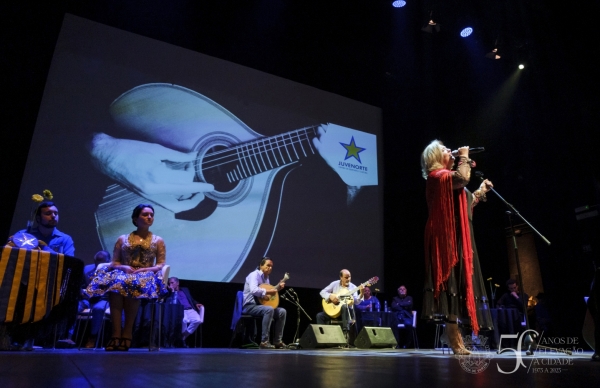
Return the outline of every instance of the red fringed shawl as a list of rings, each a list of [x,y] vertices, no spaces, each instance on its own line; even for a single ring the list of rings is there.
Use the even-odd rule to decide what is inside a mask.
[[[430,262],[434,291],[434,297],[438,299],[440,291],[444,290],[452,269],[458,262],[458,252],[454,211],[452,183],[452,171],[445,169],[439,169],[428,174],[426,194],[429,211],[429,218],[427,222],[425,233],[425,246],[426,262]],[[473,271],[473,253],[470,236],[466,193],[463,188],[459,196],[459,203],[461,240],[464,264],[464,274],[466,281],[466,293],[465,297],[467,310],[474,331],[477,335],[479,327],[477,319],[472,281]]]

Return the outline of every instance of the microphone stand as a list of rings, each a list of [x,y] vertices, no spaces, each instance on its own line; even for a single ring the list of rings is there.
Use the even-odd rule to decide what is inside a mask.
[[[301,316],[300,312],[302,311],[308,318],[308,319],[312,321],[312,319],[301,306],[299,302],[299,298],[293,289],[289,289],[286,293],[281,295],[281,298],[291,303],[297,307],[297,326],[293,341],[294,342],[288,345],[288,349],[298,349],[300,345],[299,344],[299,331]],[[294,295],[290,294],[289,291],[292,291]]]
[[[495,297],[496,291],[493,287],[494,285],[497,289],[499,287],[498,284],[492,284],[492,280],[493,280],[491,277],[486,280],[489,282],[491,299],[490,302],[490,306],[491,308],[495,308]]]
[[[536,340],[536,335],[530,335],[531,332],[529,320],[527,312],[527,302],[524,297],[525,294],[523,285],[522,274],[518,252],[518,247],[516,238],[516,234],[512,220],[512,215],[515,214],[531,228],[548,246],[552,243],[547,239],[525,219],[513,205],[508,202],[492,187],[488,188],[500,199],[505,203],[509,210],[506,213],[508,217],[511,232],[519,282],[519,286],[521,293],[521,298],[522,306],[526,327],[524,341],[527,355],[533,355],[533,353],[538,347]],[[568,354],[572,352],[559,349],[551,348],[543,346],[539,346],[540,348],[551,349]],[[480,171],[474,173],[484,182],[484,174]],[[498,349],[497,353],[500,354],[510,349],[509,347],[504,349]]]

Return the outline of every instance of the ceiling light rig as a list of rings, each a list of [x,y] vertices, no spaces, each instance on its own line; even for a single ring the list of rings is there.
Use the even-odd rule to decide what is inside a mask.
[[[421,30],[427,33],[440,32],[441,26],[440,24],[434,21],[433,15],[433,11],[430,11],[429,18],[428,22],[423,26]]]
[[[406,1],[402,0],[396,0],[392,2],[392,6],[396,8],[400,8],[405,6],[406,5]]]
[[[485,53],[485,57],[490,59],[495,60],[501,59],[501,53],[499,49],[499,38],[497,38],[494,44],[494,48],[489,52],[486,55]]]

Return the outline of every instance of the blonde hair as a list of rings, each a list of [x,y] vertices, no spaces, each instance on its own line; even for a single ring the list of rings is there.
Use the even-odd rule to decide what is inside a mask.
[[[422,174],[425,180],[430,172],[445,167],[442,162],[443,160],[443,155],[440,146],[444,146],[442,142],[438,140],[434,140],[425,148],[421,156],[421,164]]]

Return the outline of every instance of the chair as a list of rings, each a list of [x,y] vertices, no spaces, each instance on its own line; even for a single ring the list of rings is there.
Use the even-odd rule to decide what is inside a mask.
[[[445,323],[441,322],[437,323],[436,321],[436,332],[434,342],[434,349],[441,349],[444,355],[445,351],[444,346],[444,344],[449,351],[449,344],[443,341],[442,341],[441,337],[445,331],[446,327]]]
[[[258,317],[246,314],[242,314],[243,304],[243,291],[238,291],[236,295],[231,326],[232,336],[230,340],[229,347],[231,348],[237,334],[241,332],[242,334],[242,340],[248,338],[248,343],[244,344],[240,347],[247,348],[258,348],[259,345],[255,342],[256,334],[257,336],[256,321],[258,320],[262,321],[262,317],[258,316]],[[247,333],[248,328],[247,323],[250,321],[254,322],[252,338]]]
[[[85,333],[87,332],[88,323],[92,320],[92,309],[86,309],[76,315],[76,320],[75,339],[77,339],[79,335],[79,331],[81,326],[81,322],[85,320],[85,324],[83,329],[83,333],[79,339],[78,350],[81,350],[83,341],[85,337]],[[110,307],[107,307],[104,313],[101,325],[99,330],[99,334],[96,339],[94,350],[100,349],[102,348],[101,344],[104,344],[105,323],[110,320]]]
[[[370,326],[381,327],[382,325],[382,319],[379,313],[380,312],[360,311],[355,311],[357,315],[357,320],[359,315],[360,315],[361,327]]]
[[[201,348],[203,347],[202,336],[202,328],[203,324],[204,323],[200,324],[194,333],[194,348],[200,347]],[[200,337],[200,346],[198,346],[198,334]]]
[[[200,345],[199,347],[201,348],[203,347],[202,336],[202,329],[204,321],[205,309],[203,305],[199,310],[199,315],[202,323],[200,324],[194,333],[194,348],[198,348],[197,342],[198,338],[198,333],[200,336]]]
[[[198,314],[199,314],[201,322],[200,324],[194,332],[194,338],[193,345],[194,343],[194,348],[198,348],[198,334],[200,337],[200,345],[199,347],[201,348],[203,347],[202,336],[202,328],[204,320],[205,310],[204,306],[202,306],[199,310]]]
[[[412,323],[413,331],[412,329],[413,342],[415,346],[415,349],[419,349],[418,340],[416,333],[417,325],[417,313],[414,309],[412,312]],[[437,325],[436,328],[436,343],[439,339],[439,325]],[[403,323],[401,323],[396,326],[400,329],[406,329],[406,325]]]
[[[152,310],[151,319],[150,330],[149,351],[160,351],[161,336],[162,320],[162,306],[164,302],[165,298],[163,297],[161,298],[153,299],[148,302],[153,306]],[[156,308],[158,305],[158,346],[154,346],[154,320]],[[161,269],[163,281],[168,281],[169,277],[170,269],[170,265],[166,264]]]

